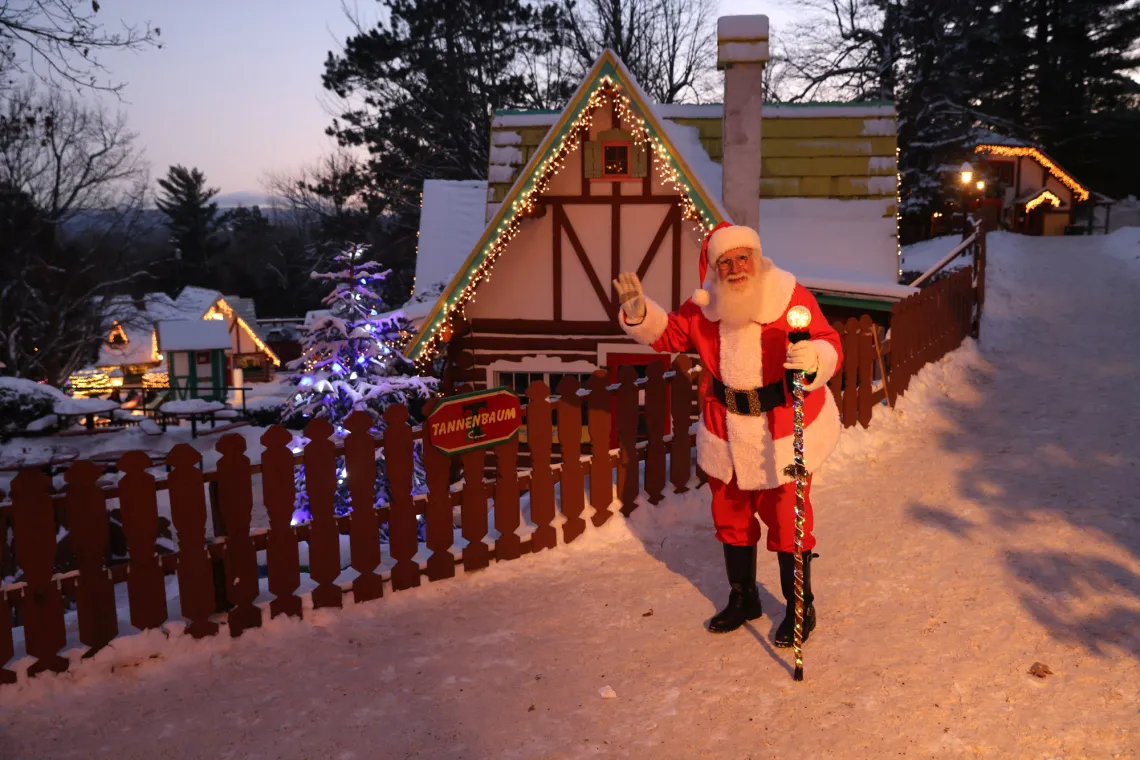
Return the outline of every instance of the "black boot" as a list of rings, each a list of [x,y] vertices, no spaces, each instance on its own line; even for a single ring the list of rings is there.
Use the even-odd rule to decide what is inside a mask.
[[[791,552],[779,552],[778,557],[782,592],[786,601],[786,615],[775,633],[774,644],[778,647],[793,647],[795,620],[795,554]],[[810,633],[816,626],[816,615],[813,603],[814,597],[811,587],[811,560],[814,555],[809,551],[802,552],[804,582],[803,586],[804,600],[804,608],[802,641],[806,642]]]
[[[761,617],[762,609],[757,587],[755,582],[757,550],[756,546],[736,546],[725,544],[723,546],[726,570],[731,590],[727,606],[710,620],[708,630],[713,633],[725,633],[738,629],[747,621]]]

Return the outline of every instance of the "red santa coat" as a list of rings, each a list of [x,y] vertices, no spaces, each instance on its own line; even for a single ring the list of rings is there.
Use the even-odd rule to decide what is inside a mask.
[[[705,369],[701,384],[701,415],[696,438],[698,464],[707,474],[727,483],[735,476],[741,490],[767,490],[795,480],[783,470],[794,462],[792,397],[788,393],[785,404],[758,416],[733,414],[712,394],[712,377],[737,390],[756,388],[784,380],[789,328],[786,316],[791,307],[801,305],[811,310],[810,338],[819,355],[819,369],[812,383],[805,386],[804,415],[804,457],[808,472],[815,471],[833,451],[841,429],[839,411],[826,385],[842,363],[840,338],[824,317],[815,298],[789,272],[772,266],[760,276],[756,313],[751,323],[734,329],[720,324],[715,302],[701,308],[690,299],[671,314],[647,297],[647,317],[637,325],[627,325],[623,311],[618,320],[629,335],[660,352],[678,353],[696,350]]]

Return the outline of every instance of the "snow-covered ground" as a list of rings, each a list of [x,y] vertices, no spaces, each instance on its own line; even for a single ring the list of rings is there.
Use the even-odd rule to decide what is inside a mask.
[[[1132,758],[1140,744],[1140,510],[1134,497],[1140,453],[1135,431],[1140,360],[1140,233],[1127,229],[1108,237],[1039,239],[993,234],[983,336],[917,377],[896,411],[877,408],[871,430],[850,429],[814,487],[820,557],[814,565],[819,627],[805,647],[806,682],[791,681],[791,653],[769,643],[783,612],[774,558],[763,556],[758,569],[766,615],[745,631],[712,637],[702,625],[727,596],[719,548],[712,536],[704,488],[639,508],[628,522],[618,518],[574,544],[484,571],[340,611],[308,612],[303,622],[276,620],[235,640],[222,636],[196,643],[172,630],[121,640],[71,673],[0,689],[0,758],[547,758]],[[1051,676],[1029,675],[1035,663],[1047,665]]]

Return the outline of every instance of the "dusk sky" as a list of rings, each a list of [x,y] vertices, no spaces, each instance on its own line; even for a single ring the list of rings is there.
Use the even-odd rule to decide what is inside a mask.
[[[208,0],[185,2],[173,0],[103,0],[101,15],[137,23],[149,20],[162,30],[163,49],[103,57],[114,80],[126,82],[122,105],[157,178],[176,162],[203,169],[209,183],[226,193],[263,190],[261,180],[267,172],[296,170],[335,148],[334,142],[323,134],[331,119],[326,107],[330,100],[319,82],[327,52],[340,46],[353,29],[342,11],[341,0]],[[720,15],[766,12],[772,21],[773,34],[789,20],[794,3],[785,1],[721,0]],[[365,18],[376,18],[379,5],[369,0],[357,0]]]

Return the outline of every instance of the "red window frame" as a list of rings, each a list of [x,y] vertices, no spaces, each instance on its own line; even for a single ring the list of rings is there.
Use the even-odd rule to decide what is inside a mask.
[[[633,145],[630,141],[619,140],[617,141],[603,141],[601,145],[599,158],[601,165],[602,176],[591,180],[597,182],[622,181],[640,181],[642,178],[632,177]],[[626,172],[623,174],[607,173],[606,169],[605,151],[607,147],[613,147],[616,146],[626,148],[627,161],[626,159]]]

